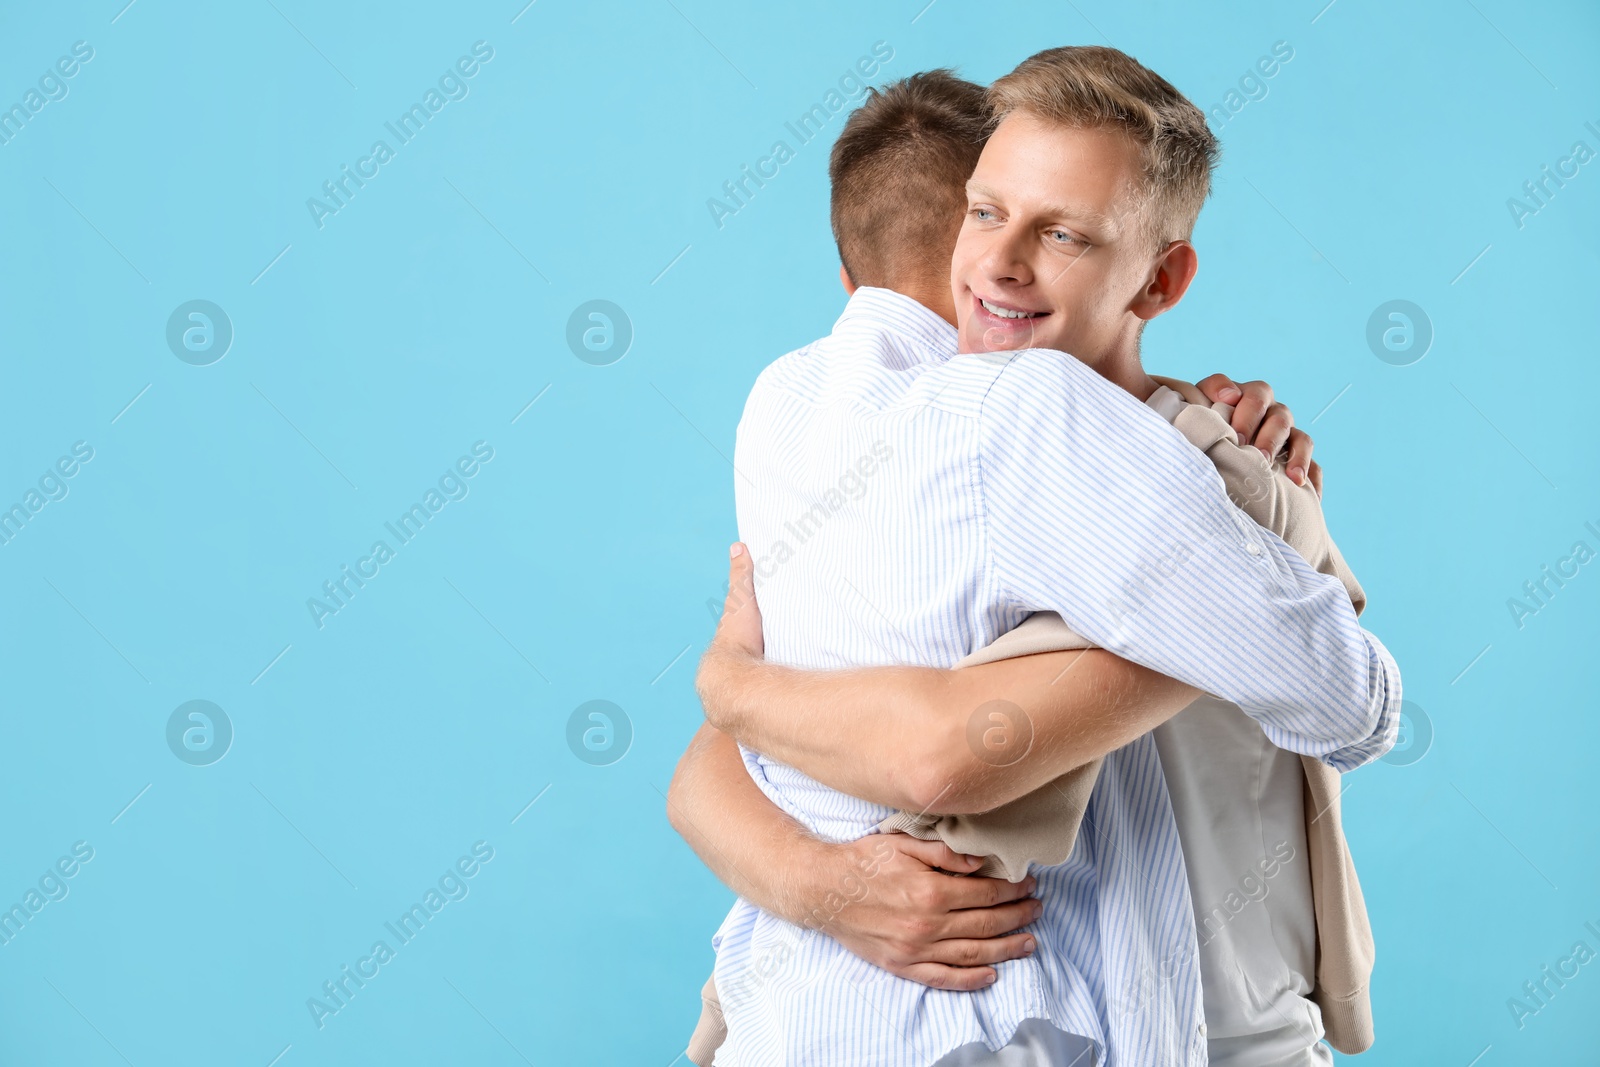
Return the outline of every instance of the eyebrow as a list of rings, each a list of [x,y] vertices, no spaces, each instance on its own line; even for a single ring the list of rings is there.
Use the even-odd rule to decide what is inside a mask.
[[[1081,205],[1054,203],[1047,203],[1043,205],[1043,213],[1056,217],[1081,220],[1100,229],[1110,239],[1114,239],[1121,234],[1124,228],[1116,219],[1097,210]],[[975,180],[969,180],[966,187],[969,192],[997,200],[1004,200],[1003,196],[996,190]]]

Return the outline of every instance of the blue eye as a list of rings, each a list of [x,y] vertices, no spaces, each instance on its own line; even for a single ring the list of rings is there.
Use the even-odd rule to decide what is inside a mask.
[[[994,212],[990,209],[982,207],[974,207],[971,212],[979,221],[991,221],[994,217]]]

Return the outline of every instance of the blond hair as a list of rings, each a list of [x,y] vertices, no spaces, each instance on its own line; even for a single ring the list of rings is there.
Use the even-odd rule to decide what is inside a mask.
[[[1211,175],[1220,154],[1220,144],[1208,128],[1204,113],[1167,81],[1120,50],[1098,46],[1068,46],[1038,52],[990,87],[988,97],[995,125],[1011,112],[1022,112],[1046,121],[1075,128],[1108,128],[1124,131],[1139,150],[1142,166],[1140,189],[1143,227],[1159,248],[1172,240],[1190,239],[1200,209],[1209,193]]]

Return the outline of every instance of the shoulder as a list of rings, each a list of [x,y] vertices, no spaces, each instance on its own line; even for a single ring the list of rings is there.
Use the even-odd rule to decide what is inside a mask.
[[[940,410],[978,420],[1003,420],[1047,411],[1060,412],[1076,394],[1073,365],[1089,373],[1069,355],[1045,350],[1027,349],[1015,351],[958,354],[924,370],[906,398],[906,403]]]
[[[810,343],[783,355],[766,366],[758,375],[752,388],[752,396],[761,391],[781,391],[805,380],[816,371],[821,360],[818,358],[827,338]]]
[[[1030,349],[998,357],[962,357],[987,364],[988,384],[975,399],[979,446],[989,468],[1014,467],[1032,477],[1054,468],[1068,477],[1104,483],[1121,480],[1142,485],[1153,478],[1166,482],[1216,481],[1210,462],[1153,408],[1071,356],[1055,351]]]
[[[1020,351],[957,357],[975,363],[974,384],[982,384],[982,394],[976,398],[981,421],[994,426],[1081,426],[1085,428],[1138,427],[1159,432],[1167,424],[1152,409],[1072,356],[1054,350],[1026,349]]]
[[[814,342],[778,358],[760,371],[745,400],[735,431],[735,451],[742,454],[752,448],[764,448],[772,435],[779,432],[779,424],[786,426],[797,418],[803,418],[810,405],[798,402],[804,391],[809,356],[818,343]]]

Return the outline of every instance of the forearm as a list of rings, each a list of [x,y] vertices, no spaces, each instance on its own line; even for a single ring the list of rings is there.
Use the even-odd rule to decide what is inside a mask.
[[[942,843],[899,834],[873,834],[838,846],[819,841],[772,804],[751,780],[734,741],[707,724],[699,730],[679,764],[667,798],[671,822],[715,873],[743,898],[790,922],[827,933],[853,954],[900,977],[939,989],[970,991],[986,987],[996,978],[992,965],[1024,957],[1034,950],[1033,937],[1021,930],[1041,914],[1032,878],[1023,883],[966,875],[976,870],[980,859],[955,853]]]
[[[794,669],[715,646],[703,658],[698,682],[708,720],[751,749],[796,768],[852,796],[898,808],[921,809],[927,798],[920,793],[927,757],[963,745],[963,725],[947,715],[955,672],[915,667],[887,667],[820,671]]]
[[[712,872],[736,894],[772,914],[797,923],[805,922],[813,897],[811,879],[829,857],[829,847],[770,801],[749,776],[734,740],[709,724],[702,724],[680,760],[667,796],[669,821]]]
[[[990,810],[1125,744],[1164,721],[1196,696],[1198,691],[1099,651],[1046,653],[953,670],[910,667],[811,672],[778,666],[750,657],[716,649],[702,664],[701,689],[709,718],[748,745],[850,795],[894,807],[922,812],[954,813]],[[997,753],[984,745],[999,729],[1014,753]]]
[[[949,709],[968,723],[962,745],[954,752],[955,763],[930,761],[930,766],[950,779],[950,797],[931,806],[938,813],[985,812],[1039,789],[1063,774],[1126,745],[1160,725],[1198,697],[1201,691],[1100,650],[1040,654],[968,667],[954,673],[965,694]],[[1013,719],[1021,719],[1032,738],[1014,736]],[[984,743],[993,734],[998,746]]]

